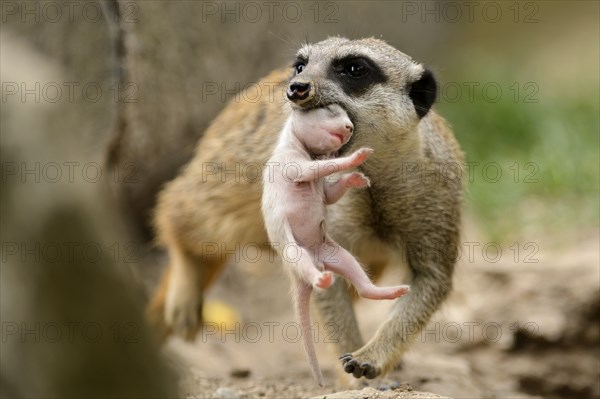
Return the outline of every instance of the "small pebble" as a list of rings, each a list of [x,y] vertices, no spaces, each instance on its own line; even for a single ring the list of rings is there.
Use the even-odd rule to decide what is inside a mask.
[[[249,377],[251,373],[249,369],[233,369],[232,371],[231,369],[230,375],[231,377],[240,378],[245,378]]]
[[[240,397],[239,393],[232,389],[227,387],[219,387],[215,392],[215,397],[221,399],[240,399]]]

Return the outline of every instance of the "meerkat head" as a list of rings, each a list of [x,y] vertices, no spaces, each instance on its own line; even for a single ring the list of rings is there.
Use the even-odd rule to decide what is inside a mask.
[[[292,108],[313,109],[337,103],[348,112],[357,133],[368,131],[379,131],[386,133],[392,130],[400,133],[412,130],[429,111],[436,97],[437,84],[431,72],[408,56],[381,40],[371,38],[358,40],[333,37],[317,43],[303,46],[298,52],[293,67],[293,75],[287,89],[287,96],[292,104]]]

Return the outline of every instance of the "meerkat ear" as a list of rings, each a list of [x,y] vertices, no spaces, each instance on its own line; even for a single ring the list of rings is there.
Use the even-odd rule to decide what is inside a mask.
[[[429,69],[425,68],[425,69],[420,78],[410,85],[409,96],[413,102],[417,114],[421,119],[427,114],[435,101],[437,93],[437,83],[433,74]]]

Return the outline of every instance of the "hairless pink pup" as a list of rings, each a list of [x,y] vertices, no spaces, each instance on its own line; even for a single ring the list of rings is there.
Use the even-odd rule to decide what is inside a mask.
[[[372,299],[395,299],[409,292],[409,286],[378,287],[374,285],[355,258],[347,251],[328,236],[326,226],[327,220],[326,205],[336,203],[349,188],[367,188],[370,184],[369,179],[360,172],[345,173],[335,182],[325,181],[324,177],[360,166],[374,150],[363,147],[347,157],[333,158],[333,154],[348,142],[353,132],[353,125],[345,111],[338,105],[310,110],[293,109],[281,133],[273,155],[266,165],[263,177],[262,211],[267,232],[272,245],[281,256],[284,263],[290,266],[295,287],[294,300],[296,313],[300,323],[304,346],[313,374],[319,385],[324,386],[310,331],[309,300],[312,289],[327,289],[333,282],[333,272],[341,275],[354,285],[361,297]]]

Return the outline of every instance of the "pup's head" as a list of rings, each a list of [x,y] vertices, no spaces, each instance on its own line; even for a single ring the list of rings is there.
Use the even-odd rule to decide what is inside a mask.
[[[344,109],[337,104],[333,104],[325,107],[313,108],[309,109],[297,108],[292,109],[292,132],[311,154],[318,155],[324,155],[333,153],[349,141],[353,131],[353,125]]]
[[[429,111],[436,97],[437,85],[432,73],[420,64],[383,41],[371,38],[358,40],[350,40],[338,37],[333,37],[317,43],[303,46],[298,52],[293,67],[293,76],[287,89],[287,95],[293,108],[310,109],[339,103],[348,113],[358,134],[371,131],[387,132],[412,130]]]

